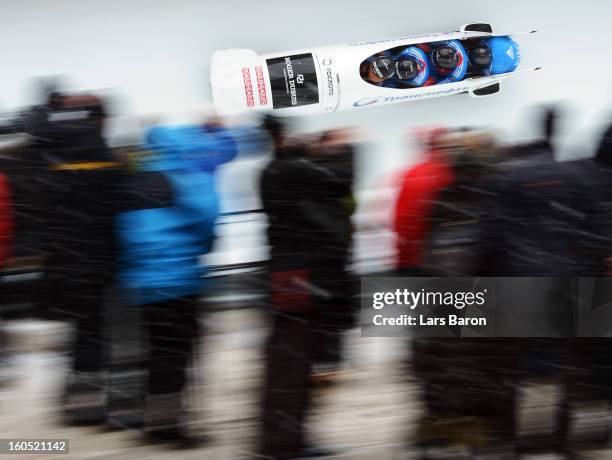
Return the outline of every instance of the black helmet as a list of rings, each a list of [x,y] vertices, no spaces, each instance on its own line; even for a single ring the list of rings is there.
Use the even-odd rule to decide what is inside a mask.
[[[370,65],[370,70],[376,77],[382,81],[389,79],[395,73],[395,69],[392,61],[389,57],[381,56],[373,60]]]
[[[469,49],[469,55],[470,63],[478,67],[486,68],[491,66],[492,60],[492,56],[490,48],[483,42],[479,41],[477,45]]]
[[[403,80],[411,80],[418,76],[419,72],[419,67],[418,63],[415,58],[407,57],[401,57],[395,61],[395,72],[398,79]]]
[[[439,67],[445,69],[452,69],[456,68],[459,63],[459,55],[456,49],[450,46],[444,45],[434,49],[431,56],[434,66]]]

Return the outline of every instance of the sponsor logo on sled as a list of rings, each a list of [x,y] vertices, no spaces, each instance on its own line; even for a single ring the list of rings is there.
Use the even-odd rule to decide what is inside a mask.
[[[267,105],[268,101],[266,91],[266,87],[264,75],[262,66],[256,66],[255,69],[260,105]]]
[[[247,107],[252,107],[255,105],[254,100],[253,91],[251,81],[250,71],[249,68],[243,68],[242,70],[244,86],[246,99]]]
[[[409,100],[430,97],[460,93],[468,91],[470,89],[467,85],[466,87],[443,89],[406,95],[398,96],[389,96],[383,97],[379,96],[375,97],[369,97],[363,98],[353,103],[353,107],[362,107],[375,104],[380,102],[385,103],[391,103],[399,101]]]

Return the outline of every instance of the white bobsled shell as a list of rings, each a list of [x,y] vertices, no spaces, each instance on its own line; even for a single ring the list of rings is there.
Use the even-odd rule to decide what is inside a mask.
[[[259,57],[255,51],[248,49],[228,49],[215,52],[212,58],[210,80],[212,93],[216,109],[219,115],[232,115],[244,112],[245,103],[244,96],[244,83],[242,69],[258,61]]]
[[[370,56],[387,49],[423,43],[503,35],[481,32],[462,31],[458,32],[413,35],[397,38],[358,42],[345,45],[321,47],[275,53],[259,56],[253,50],[233,49],[215,52],[211,65],[211,82],[214,102],[220,115],[226,115],[273,110],[276,115],[287,116],[332,112],[339,110],[351,110],[365,106],[382,105],[466,93],[473,95],[475,90],[485,88],[522,71],[485,77],[468,78],[461,81],[407,89],[376,86],[363,80],[359,70],[361,63]],[[307,102],[297,101],[295,95],[287,102],[290,88],[285,84],[280,91],[288,93],[280,104],[275,97],[274,91],[278,91],[278,74],[273,85],[270,74],[272,67],[285,59],[288,63],[285,71],[285,83],[290,67],[308,70],[299,76],[305,83]],[[295,81],[290,81],[295,89]]]

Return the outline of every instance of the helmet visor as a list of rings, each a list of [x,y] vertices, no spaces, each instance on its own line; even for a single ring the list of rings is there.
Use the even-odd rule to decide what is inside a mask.
[[[491,52],[488,47],[480,46],[474,48],[469,52],[470,62],[477,66],[482,67],[488,67],[492,64],[492,59]]]
[[[372,61],[370,69],[373,76],[380,80],[385,80],[389,78],[394,74],[395,70],[392,63],[391,59],[387,57],[379,57]]]
[[[458,66],[459,61],[459,57],[457,52],[453,47],[443,46],[436,49],[432,54],[433,64],[444,69],[453,69]]]
[[[415,59],[407,58],[400,58],[395,62],[396,73],[397,77],[402,80],[409,80],[413,79],[419,75],[419,66]]]

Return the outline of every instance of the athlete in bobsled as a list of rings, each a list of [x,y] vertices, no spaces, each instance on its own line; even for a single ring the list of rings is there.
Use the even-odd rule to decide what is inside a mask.
[[[384,82],[382,86],[394,88],[406,88],[423,86],[429,78],[430,72],[427,55],[421,49],[416,46],[408,46],[394,56],[393,65],[394,72],[391,78]]]
[[[439,42],[427,43],[416,45],[427,54],[430,67],[430,78],[423,84],[426,86],[449,83],[460,81],[466,76],[468,68],[468,61],[467,54],[465,49],[459,40],[451,40]]]
[[[429,68],[427,55],[419,48],[415,46],[408,46],[408,47],[392,50],[387,50],[370,57],[362,64],[361,73],[363,79],[374,85],[392,88],[406,88],[423,86],[429,77]]]
[[[469,59],[469,67],[468,71],[470,76],[486,76],[512,72],[517,68],[520,62],[520,51],[517,43],[508,36],[478,38],[464,41],[465,47],[467,51]]]
[[[372,56],[363,62],[360,71],[362,78],[370,83],[378,86],[382,86],[387,81],[393,77],[395,70],[392,56],[387,50]]]

